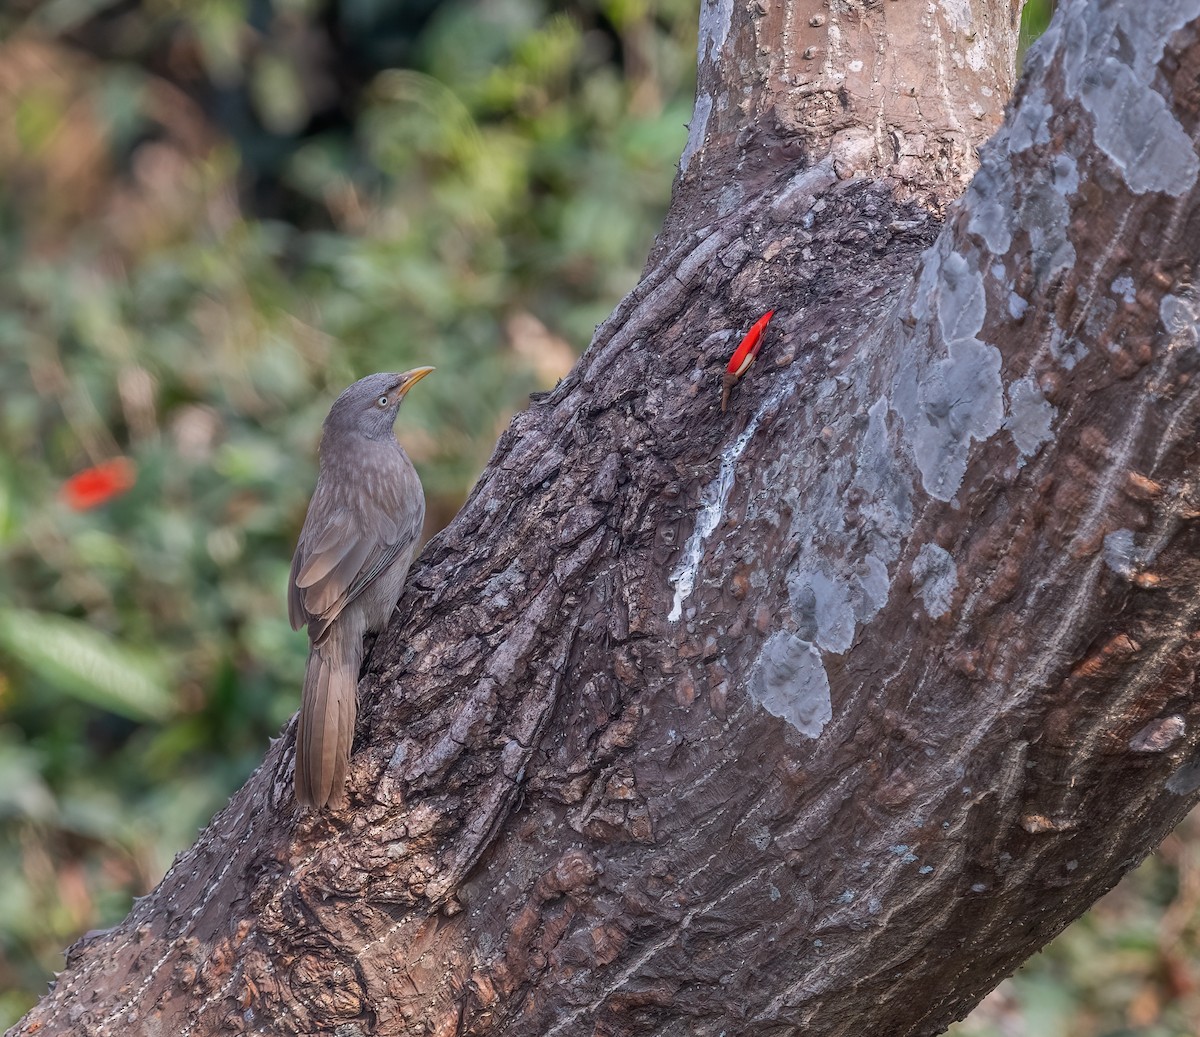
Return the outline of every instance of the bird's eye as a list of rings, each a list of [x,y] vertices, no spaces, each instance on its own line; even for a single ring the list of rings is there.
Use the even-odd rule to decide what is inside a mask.
[[[377,406],[381,408],[386,408],[389,404],[389,397],[386,395],[381,395],[377,400]]]

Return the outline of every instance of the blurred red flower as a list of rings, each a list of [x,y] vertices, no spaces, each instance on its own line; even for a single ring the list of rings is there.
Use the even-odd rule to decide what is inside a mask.
[[[133,462],[122,456],[81,471],[65,481],[60,491],[60,496],[68,506],[77,511],[87,510],[96,507],[125,492],[133,486],[136,480],[136,468]]]

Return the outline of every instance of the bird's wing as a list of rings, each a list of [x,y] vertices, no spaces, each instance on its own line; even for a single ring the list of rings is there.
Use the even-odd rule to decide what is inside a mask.
[[[373,494],[339,500],[335,494],[322,495],[320,488],[314,495],[294,556],[289,584],[289,618],[294,629],[308,624],[311,641],[319,644],[338,615],[403,553],[412,550],[421,530],[424,509],[418,484],[416,502],[406,498],[404,480],[389,492],[380,492],[377,485]]]
[[[298,630],[307,623],[309,618],[304,611],[301,589],[296,585],[296,577],[299,569],[303,562],[303,544],[302,539],[297,545],[292,562],[288,585],[288,611],[289,621],[293,630]]]

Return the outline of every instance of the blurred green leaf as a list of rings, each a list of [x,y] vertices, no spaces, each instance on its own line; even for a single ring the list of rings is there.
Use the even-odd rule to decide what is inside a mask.
[[[110,639],[84,622],[58,616],[17,609],[0,609],[0,650],[64,691],[84,701],[135,720],[161,720],[171,715],[174,705],[165,681],[165,667],[153,658]]]
[[[19,743],[12,735],[11,729],[0,728],[0,817],[17,816],[36,821],[48,822],[54,819],[57,811],[55,799],[40,775],[41,761],[33,750]]]
[[[264,53],[254,61],[250,79],[250,88],[256,109],[264,125],[270,132],[280,135],[290,135],[300,130],[308,119],[310,114],[298,70],[286,54]]]
[[[45,147],[62,120],[63,114],[60,101],[56,94],[49,91],[37,91],[29,93],[18,105],[14,125],[20,144],[26,152],[37,153]]]
[[[214,82],[222,86],[232,86],[243,79],[242,56],[242,40],[247,33],[246,16],[246,5],[238,0],[201,0],[197,3],[184,5],[194,28],[206,69]]]

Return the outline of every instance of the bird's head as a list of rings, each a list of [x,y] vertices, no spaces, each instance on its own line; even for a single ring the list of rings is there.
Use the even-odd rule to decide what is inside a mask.
[[[400,405],[410,388],[436,368],[425,366],[400,373],[376,373],[359,380],[344,390],[335,401],[324,423],[326,432],[333,430],[355,432],[372,440],[390,436]]]

